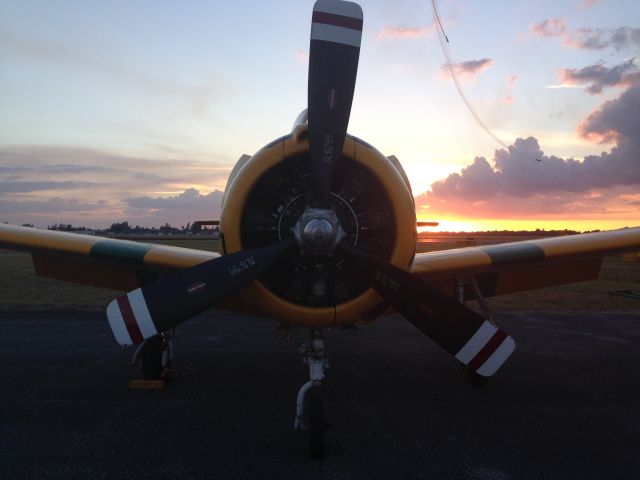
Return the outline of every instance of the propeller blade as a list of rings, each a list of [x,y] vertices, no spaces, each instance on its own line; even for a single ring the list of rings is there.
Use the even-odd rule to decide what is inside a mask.
[[[343,253],[358,263],[371,277],[372,285],[389,304],[421,331],[471,370],[484,377],[492,376],[516,348],[514,340],[503,331],[474,311],[425,282],[405,271],[377,257],[370,255],[344,241],[339,246]]]
[[[178,271],[117,298],[107,306],[107,317],[117,342],[123,346],[135,344],[174,327],[224,298],[234,293],[246,284],[255,279],[278,260],[286,250],[296,242],[292,237],[275,244],[258,249],[246,250],[222,256],[187,269]]]
[[[308,88],[308,124],[311,172],[313,178],[317,204],[317,208],[329,208],[331,182],[333,169],[341,154],[347,130],[355,86],[362,32],[363,16],[360,6],[351,2],[335,0],[318,0],[314,5],[311,31]]]

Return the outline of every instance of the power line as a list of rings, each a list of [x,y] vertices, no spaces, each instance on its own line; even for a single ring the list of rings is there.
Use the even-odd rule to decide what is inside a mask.
[[[447,43],[449,43],[449,41],[448,37],[447,37],[442,24],[439,17],[435,3],[435,1],[432,1],[433,9],[434,14],[438,24]]]
[[[500,145],[510,152],[509,146],[498,137],[483,121],[473,107],[463,91],[452,62],[447,43],[449,43],[449,39],[446,35],[438,13],[437,0],[431,0],[433,14],[436,21],[440,27],[437,31],[439,42],[446,61],[447,68],[449,72],[460,97],[466,106],[471,115],[482,129]],[[516,154],[525,158],[524,156],[514,151]]]

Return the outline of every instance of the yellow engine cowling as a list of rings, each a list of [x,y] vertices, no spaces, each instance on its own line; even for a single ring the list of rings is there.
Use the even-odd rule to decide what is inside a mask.
[[[223,253],[230,253],[258,246],[255,239],[248,234],[246,225],[258,200],[262,209],[271,208],[271,199],[266,197],[278,182],[277,173],[285,168],[304,168],[308,152],[307,124],[295,126],[293,133],[267,145],[251,157],[243,156],[233,170],[228,182],[223,202],[220,223]],[[372,245],[383,245],[384,254],[390,262],[404,269],[410,269],[415,252],[416,238],[416,222],[414,202],[409,187],[394,164],[373,147],[352,136],[347,136],[340,161],[333,176],[339,179],[343,171],[368,180],[372,187],[362,186],[376,191],[376,203],[384,197],[384,218],[373,221],[389,223],[384,231],[385,239],[369,239]],[[381,299],[373,289],[367,286],[361,291],[335,302],[335,306],[311,305],[297,299],[293,300],[262,281],[255,281],[241,290],[240,295],[257,310],[289,324],[317,327],[326,327],[368,320],[383,307]],[[296,219],[292,203],[305,203],[302,193],[290,200],[276,198],[277,193],[273,193],[273,212],[261,212],[263,220],[255,221],[256,225],[265,220],[268,225],[271,216],[274,224],[259,235],[273,235],[273,242],[286,235],[287,221],[282,218],[288,215]],[[346,223],[353,224],[355,239],[360,232],[371,235],[365,226],[358,224],[358,218],[365,218],[370,213],[354,211],[347,193],[333,193],[337,207],[348,212],[342,226],[347,230]],[[302,190],[301,186],[286,186],[290,190]],[[358,182],[344,178],[344,185]]]

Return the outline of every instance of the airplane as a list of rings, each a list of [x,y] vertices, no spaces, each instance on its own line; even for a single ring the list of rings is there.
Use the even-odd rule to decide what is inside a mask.
[[[355,3],[337,0],[318,0],[313,7],[310,44],[307,109],[300,114],[290,133],[270,142],[253,155],[243,155],[233,168],[226,185],[219,222],[220,253],[0,224],[0,247],[30,252],[37,275],[125,291],[106,307],[107,319],[119,345],[150,345],[188,319],[211,306],[278,319],[282,324],[309,328],[311,338],[303,353],[310,376],[298,393],[294,428],[310,430],[310,456],[321,459],[324,449],[322,387],[327,360],[323,339],[324,329],[372,321],[393,309],[456,359],[481,384],[501,367],[515,349],[514,339],[496,325],[486,302],[487,297],[597,278],[603,256],[640,251],[640,228],[636,228],[416,254],[417,226],[414,201],[409,180],[396,157],[384,155],[367,142],[347,133],[359,58],[363,20],[362,8]],[[479,299],[482,314],[464,305],[465,300]]]

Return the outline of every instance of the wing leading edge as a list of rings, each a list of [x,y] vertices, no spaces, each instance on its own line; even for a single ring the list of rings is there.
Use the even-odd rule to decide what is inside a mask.
[[[487,246],[471,247],[417,254],[410,273],[455,296],[457,278],[473,275],[484,296],[493,296],[593,279],[597,278],[603,256],[640,251],[640,227]],[[189,267],[220,256],[216,253],[177,247],[155,245],[72,233],[35,229],[0,223],[0,247],[31,252],[37,275],[85,284],[125,291],[140,287],[164,273]],[[474,298],[470,289],[464,296]]]
[[[36,273],[41,276],[125,291],[141,286],[164,273],[193,266],[220,256],[218,253],[177,247],[158,245],[79,234],[22,227],[0,223],[0,248],[31,252]]]
[[[494,245],[471,247],[417,254],[410,272],[454,296],[458,278],[474,277],[484,296],[492,296],[589,280],[597,278],[602,260],[605,256],[637,251],[640,247],[640,227],[633,228],[524,241]],[[465,299],[474,298],[469,288],[465,293]]]

